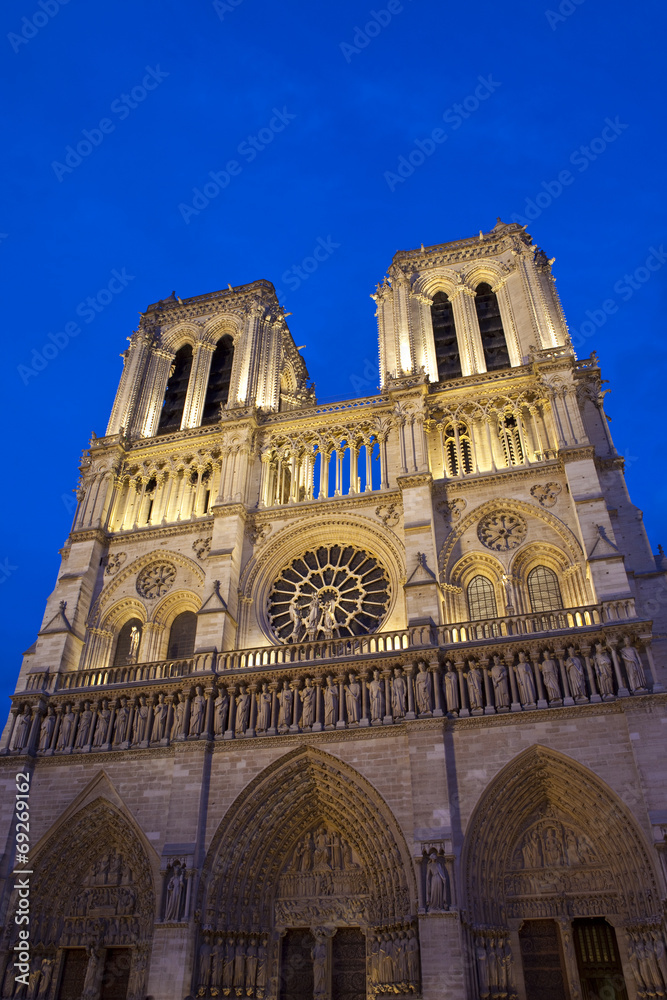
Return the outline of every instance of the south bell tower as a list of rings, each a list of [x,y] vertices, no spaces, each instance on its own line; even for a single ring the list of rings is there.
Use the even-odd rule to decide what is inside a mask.
[[[667,987],[661,911],[665,854],[655,728],[664,707],[665,570],[652,553],[609,432],[597,357],[575,358],[547,257],[519,225],[498,223],[489,233],[397,254],[375,294],[379,340],[378,394],[320,406],[272,285],[268,280],[182,300],[175,295],[149,306],[130,339],[106,435],[93,438],[82,459],[76,515],[37,639],[25,655],[0,751],[0,764],[13,782],[17,764],[32,774],[35,987],[43,1000],[66,1000],[82,987],[87,1000],[103,1000],[107,972],[126,998],[238,995],[275,1000],[389,994],[440,1000],[541,996],[531,954],[545,953],[559,1000],[623,981],[629,1000]],[[13,924],[6,921],[2,997],[12,996]],[[3,896],[6,913],[15,905],[10,876]],[[7,826],[7,865],[15,855]]]

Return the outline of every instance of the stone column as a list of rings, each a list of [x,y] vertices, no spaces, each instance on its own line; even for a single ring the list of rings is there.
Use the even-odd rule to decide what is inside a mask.
[[[629,697],[629,691],[624,682],[623,675],[618,657],[617,650],[618,640],[611,639],[606,641],[611,653],[618,688],[617,693],[617,697]]]
[[[290,727],[290,732],[294,732],[298,733],[301,731],[299,723],[299,708],[300,704],[299,691],[300,683],[297,678],[290,683],[290,687],[293,697],[293,706],[292,719]]]
[[[314,678],[314,682],[316,690],[315,697],[315,721],[312,727],[313,732],[319,732],[323,730],[322,719],[322,694],[321,690],[323,678],[320,674]]]
[[[228,726],[224,734],[224,740],[234,739],[235,707],[236,685],[228,685],[229,703]]]
[[[590,698],[590,703],[597,703],[602,701],[601,697],[597,691],[594,672],[590,657],[591,645],[582,645],[580,649],[585,662],[586,670],[591,693]]]
[[[479,663],[483,674],[484,682],[485,699],[486,703],[484,713],[486,715],[496,714],[496,709],[495,709],[491,692],[491,683],[488,666],[489,660],[485,657],[481,657]]]
[[[408,699],[408,710],[406,716],[405,715],[406,720],[414,720],[416,717],[415,710],[414,695],[413,680],[414,666],[412,663],[408,663],[404,668]]]
[[[359,725],[361,727],[369,727],[368,708],[368,699],[367,688],[368,672],[364,670],[357,678],[362,690],[362,698],[361,715]]]
[[[393,724],[393,717],[391,709],[391,678],[392,674],[391,669],[386,669],[382,671],[382,677],[384,681],[385,691],[385,714],[383,718],[383,724]]]
[[[201,735],[208,739],[213,738],[213,718],[215,697],[217,696],[217,688],[214,686],[208,686],[205,688],[206,702],[206,713],[203,731]]]
[[[273,681],[268,685],[272,695],[271,720],[271,724],[269,730],[267,731],[267,735],[277,735],[278,702],[277,694],[278,692],[278,681]]]
[[[33,754],[38,746],[41,723],[43,718],[46,713],[46,703],[44,699],[40,698],[33,712],[32,722],[29,735],[23,752]]]
[[[511,707],[511,712],[517,712],[522,710],[517,687],[516,676],[514,670],[514,658],[512,654],[506,654],[504,657],[504,661],[507,668],[510,682],[512,700]]]
[[[459,685],[459,694],[461,706],[459,712],[459,718],[466,718],[470,716],[467,697],[467,686],[463,674],[465,663],[460,659],[455,659],[455,667],[457,672]]]
[[[442,691],[439,664],[438,659],[433,659],[429,665],[429,669],[432,675],[432,680],[434,695],[434,701],[435,707],[433,713],[434,717],[444,717],[442,701]]]
[[[248,688],[251,698],[249,720],[248,728],[246,732],[246,737],[252,737],[256,736],[257,706],[257,696],[259,688],[259,683],[257,682],[250,683]]]
[[[345,693],[344,691],[345,675],[341,673],[335,677],[338,687],[338,719],[336,725],[336,729],[345,729],[347,726],[345,718]]]
[[[650,669],[652,682],[652,693],[662,693],[665,689],[663,685],[659,682],[651,647],[651,638],[642,635],[640,638],[643,642]]]
[[[537,688],[537,694],[538,698],[537,705],[537,709],[546,709],[549,707],[545,692],[542,674],[539,667],[539,650],[535,652],[531,649],[530,656],[530,661],[532,670],[535,677]]]

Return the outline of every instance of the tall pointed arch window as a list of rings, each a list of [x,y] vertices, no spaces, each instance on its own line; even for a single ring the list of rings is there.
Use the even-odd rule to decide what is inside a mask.
[[[192,365],[193,356],[192,345],[186,344],[177,351],[173,361],[167,385],[157,433],[162,434],[180,430]]]
[[[431,313],[434,342],[439,381],[452,378],[460,377],[462,373],[457,336],[455,327],[452,303],[444,292],[439,292],[434,296],[431,308]]]
[[[493,585],[486,577],[479,575],[472,579],[467,588],[467,597],[470,621],[497,617],[497,607],[495,593]]]
[[[170,630],[167,659],[181,659],[191,656],[194,652],[196,628],[196,614],[191,611],[185,611],[176,616],[172,623]]]
[[[221,406],[225,405],[228,401],[234,354],[233,338],[229,335],[224,335],[217,343],[212,358],[207,391],[205,399],[202,417],[202,424],[215,423],[219,418]]]
[[[554,571],[548,567],[541,565],[534,568],[528,575],[528,588],[531,607],[532,611],[536,613],[562,609],[563,605],[558,579]]]
[[[493,371],[511,366],[497,297],[488,283],[481,283],[477,286],[475,302],[486,366],[487,371]]]

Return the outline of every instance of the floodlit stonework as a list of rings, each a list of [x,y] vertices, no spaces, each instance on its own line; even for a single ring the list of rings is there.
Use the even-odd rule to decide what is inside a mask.
[[[131,338],[106,435],[93,438],[83,456],[77,511],[36,642],[25,654],[1,747],[4,908],[1,996],[48,1000],[180,1000],[184,997],[361,1000],[385,994],[429,1000],[630,1000],[667,995],[664,911],[667,846],[665,727],[667,564],[651,553],[639,510],[631,503],[604,409],[598,358],[575,358],[547,258],[520,226],[500,223],[480,236],[398,254],[375,294],[379,333],[379,394],[320,406],[271,284],[264,280],[182,301],[174,295],[149,307]],[[24,987],[15,964],[23,837],[15,837],[14,799],[18,772],[29,774],[30,950]]]

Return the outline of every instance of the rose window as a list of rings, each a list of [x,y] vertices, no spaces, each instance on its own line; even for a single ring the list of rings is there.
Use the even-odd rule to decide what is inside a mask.
[[[478,538],[488,548],[497,551],[505,551],[513,549],[521,544],[527,534],[527,525],[523,518],[516,514],[505,512],[501,512],[488,515],[480,520],[478,527]]]
[[[377,631],[387,611],[390,598],[390,585],[386,572],[375,557],[352,546],[333,545],[308,552],[292,561],[280,574],[269,595],[268,617],[275,635],[282,643],[308,640],[358,635]]]
[[[138,594],[148,599],[154,599],[165,595],[173,584],[176,577],[176,568],[173,564],[165,562],[153,564],[142,571],[137,580],[136,587]]]

